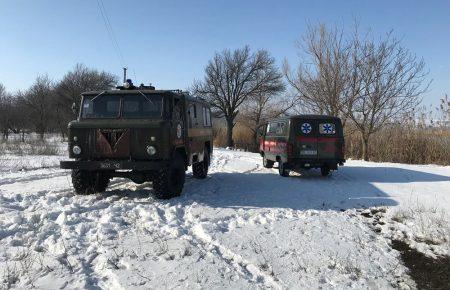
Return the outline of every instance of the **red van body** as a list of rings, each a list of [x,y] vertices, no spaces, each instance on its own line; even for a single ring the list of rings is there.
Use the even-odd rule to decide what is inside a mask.
[[[263,163],[264,167],[269,168],[273,167],[274,163],[278,161],[280,176],[288,176],[290,170],[295,170],[316,168],[320,168],[323,176],[329,175],[330,170],[337,170],[338,165],[343,165],[345,161],[344,154],[344,140],[341,120],[339,118],[325,115],[300,115],[290,117],[274,119],[261,127],[259,151],[263,159]]]

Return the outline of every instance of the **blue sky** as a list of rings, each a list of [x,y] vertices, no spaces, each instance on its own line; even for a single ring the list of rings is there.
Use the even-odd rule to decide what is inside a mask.
[[[285,57],[292,64],[299,62],[295,43],[305,31],[308,24],[322,22],[332,25],[339,25],[350,30],[355,17],[363,30],[371,29],[378,36],[392,29],[397,37],[401,38],[405,47],[424,59],[430,72],[429,78],[433,80],[430,90],[425,96],[425,104],[437,104],[440,97],[445,93],[450,94],[450,1],[243,1],[113,1],[103,0],[131,78],[136,79],[135,83],[150,82],[161,88],[187,88],[193,80],[202,78],[204,67],[217,50],[240,48],[248,44],[253,50],[266,49],[275,57],[280,65]],[[11,91],[28,88],[38,74],[48,74],[53,80],[58,80],[77,63],[83,63],[88,66],[120,75],[122,64],[112,45],[101,16],[96,0],[70,0],[64,1],[32,0],[0,0],[0,81]]]

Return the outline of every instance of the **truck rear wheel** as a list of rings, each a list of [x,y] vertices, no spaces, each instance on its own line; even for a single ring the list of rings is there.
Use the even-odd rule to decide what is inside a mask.
[[[169,168],[168,169],[164,169],[156,173],[153,182],[153,188],[154,194],[157,198],[164,199],[169,199],[180,195],[182,191],[185,181],[185,169],[183,157],[177,152],[176,152]]]
[[[263,159],[263,166],[266,168],[273,168],[274,162],[275,161],[268,160],[264,154]]]
[[[204,158],[202,162],[198,162],[192,165],[193,175],[195,178],[199,179],[203,179],[207,177],[209,166],[210,157],[209,155],[209,151],[206,147],[204,150]]]
[[[76,194],[82,195],[86,195],[105,191],[109,183],[109,176],[101,172],[93,172],[84,170],[72,169],[72,181]]]
[[[279,175],[284,177],[288,177],[290,172],[285,166],[286,166],[285,163],[284,163],[280,160],[278,163],[278,165]]]

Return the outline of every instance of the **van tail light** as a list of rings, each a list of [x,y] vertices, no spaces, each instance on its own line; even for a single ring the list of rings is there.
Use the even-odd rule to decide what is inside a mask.
[[[292,157],[293,155],[293,144],[291,143],[287,143],[287,153],[288,157]]]

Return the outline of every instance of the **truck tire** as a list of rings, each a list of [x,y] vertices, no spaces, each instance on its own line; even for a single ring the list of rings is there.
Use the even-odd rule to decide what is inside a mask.
[[[285,168],[285,163],[284,163],[281,161],[279,161],[278,164],[279,175],[283,177],[288,177],[290,172],[289,170]]]
[[[104,192],[109,184],[109,177],[105,174],[100,173],[102,172],[93,172],[84,170],[72,169],[72,181],[76,194],[83,195],[87,195],[99,192]]]
[[[169,168],[161,170],[155,174],[153,181],[153,189],[155,197],[162,199],[169,199],[180,195],[182,191],[185,181],[185,169],[184,162],[183,158],[180,153],[176,152],[175,153]]]
[[[325,177],[329,175],[330,173],[330,168],[327,166],[322,166],[321,169],[321,175]]]
[[[263,159],[263,166],[266,168],[273,168],[274,162],[275,161],[268,160],[264,154]]]
[[[202,162],[198,162],[193,164],[192,167],[193,172],[193,176],[198,179],[203,179],[207,177],[209,166],[210,159],[209,152],[209,151],[206,147],[204,150],[204,158]]]

